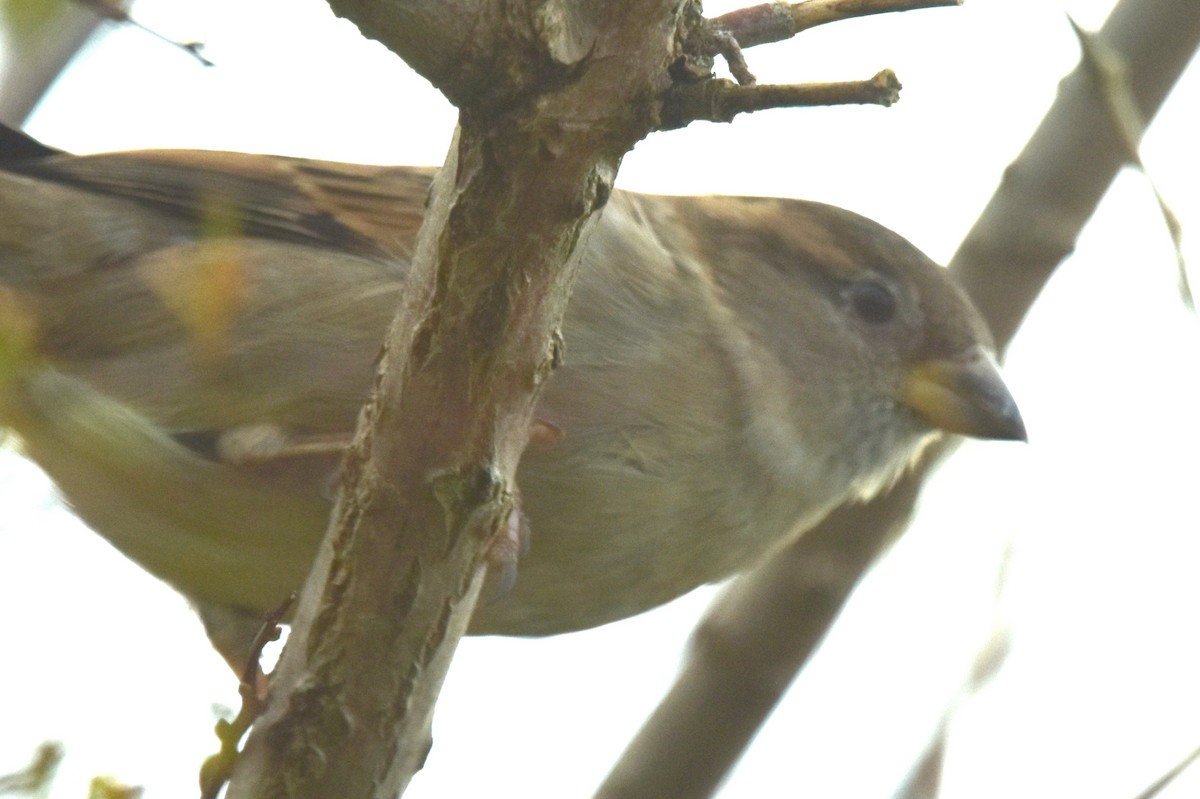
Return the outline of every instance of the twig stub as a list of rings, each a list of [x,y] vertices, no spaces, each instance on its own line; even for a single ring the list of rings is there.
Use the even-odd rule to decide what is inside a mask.
[[[824,83],[740,86],[726,79],[679,85],[664,104],[661,130],[681,128],[695,121],[730,122],[736,114],[776,108],[853,104],[871,104],[889,106],[898,101],[901,85],[893,70],[885,69],[868,80]]]

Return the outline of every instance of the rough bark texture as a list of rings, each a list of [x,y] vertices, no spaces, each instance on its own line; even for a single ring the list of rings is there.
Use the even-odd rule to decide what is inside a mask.
[[[516,502],[512,476],[527,438],[536,394],[558,355],[556,333],[574,274],[571,252],[591,219],[604,206],[623,153],[657,125],[657,101],[669,86],[667,67],[675,53],[679,3],[661,0],[595,5],[546,2],[427,2],[355,3],[343,0],[334,7],[407,59],[460,106],[460,129],[432,193],[402,309],[386,343],[377,388],[348,461],[333,530],[301,597],[289,643],[273,680],[270,707],[251,734],[227,795],[234,797],[393,797],[400,793],[427,753],[432,705],[479,589],[487,548],[509,534]]]
[[[678,681],[630,745],[596,796],[605,798],[663,796],[685,799],[710,796],[827,632],[859,578],[906,527],[925,475],[954,448],[948,443],[935,449],[889,493],[867,504],[841,508],[756,573],[741,580],[718,601],[695,635],[691,654]],[[1003,182],[949,265],[982,311],[1002,352],[1057,265],[1071,252],[1077,236],[1122,165],[1125,151],[1108,116],[1107,105],[1087,69],[1079,68],[1062,82],[1057,100],[1021,154],[1007,170]],[[1200,4],[1192,0],[1122,0],[1099,34],[1104,44],[1127,60],[1130,86],[1145,119],[1152,119],[1200,43]]]

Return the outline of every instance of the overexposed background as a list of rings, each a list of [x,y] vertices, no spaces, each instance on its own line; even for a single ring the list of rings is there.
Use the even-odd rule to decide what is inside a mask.
[[[932,481],[913,529],[857,593],[839,625],[726,785],[721,797],[887,797],[906,774],[997,621],[1011,631],[1012,653],[993,683],[960,706],[951,728],[945,797],[1131,797],[1200,743],[1200,644],[1195,633],[1200,561],[1200,328],[1178,299],[1172,246],[1144,178],[1123,174],[1009,351],[1006,374],[1030,430],[1030,444],[969,444]],[[627,157],[617,185],[647,192],[789,194],[844,205],[898,230],[941,262],[949,257],[1079,56],[1066,14],[1092,29],[1101,25],[1111,0],[970,0],[965,6],[844,22],[748,52],[750,65],[763,82],[860,79],[891,66],[906,85],[898,106],[775,111],[650,137]],[[47,479],[11,452],[0,452],[0,774],[23,767],[40,740],[60,739],[67,749],[53,797],[81,797],[92,774],[111,773],[159,798],[194,795],[199,762],[215,749],[213,707],[236,706],[236,686],[182,599],[120,557],[61,508]],[[147,147],[206,147],[385,163],[441,163],[454,113],[433,89],[317,0],[139,0],[132,14],[168,37],[205,39],[212,69],[134,29],[111,27],[93,41],[31,119],[27,130],[51,145],[78,152]],[[407,796],[585,797],[595,787],[675,674],[688,632],[715,589],[703,589],[661,610],[590,632],[544,640],[468,639],[462,644],[439,705],[432,756]],[[1200,71],[1193,66],[1146,138],[1144,160],[1188,231],[1200,227]],[[1197,796],[1200,777],[1184,777],[1165,797]],[[1001,598],[995,590],[1004,552],[1012,552]],[[705,9],[712,16],[743,4],[713,1]]]

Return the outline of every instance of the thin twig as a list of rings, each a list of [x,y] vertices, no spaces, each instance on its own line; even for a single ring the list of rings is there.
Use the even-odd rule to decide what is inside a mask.
[[[1159,796],[1164,789],[1200,758],[1200,746],[1191,752],[1183,759],[1135,797],[1135,799],[1154,799]]]
[[[743,49],[762,44],[786,40],[807,29],[828,23],[856,17],[929,8],[961,5],[961,0],[809,0],[799,3],[769,3],[737,10],[708,21],[713,28],[728,31]]]
[[[731,73],[740,86],[752,86],[757,83],[757,79],[750,70],[739,43],[732,33],[722,30],[713,30],[711,34],[712,47],[724,58]]]
[[[1011,628],[1005,612],[1004,602],[1009,572],[1013,561],[1014,548],[1010,542],[1005,548],[996,576],[992,622],[987,639],[976,653],[968,676],[959,692],[948,704],[939,724],[933,732],[919,761],[895,795],[895,799],[936,799],[940,794],[940,786],[948,742],[953,732],[954,720],[960,708],[986,688],[997,675],[1010,654],[1012,646]]]
[[[153,29],[141,24],[126,11],[125,6],[120,0],[74,0],[79,4],[89,9],[102,18],[112,21],[133,26],[150,35],[172,46],[182,50],[192,56],[204,66],[215,65],[202,54],[204,43],[197,41],[180,41],[174,40]]]
[[[220,743],[220,751],[205,760],[200,772],[201,799],[215,799],[231,776],[239,754],[239,743],[266,706],[265,678],[260,663],[263,650],[268,644],[279,639],[281,632],[280,623],[295,602],[296,596],[294,593],[268,615],[252,643],[247,661],[239,685],[239,694],[242,704],[236,717],[231,721],[220,719],[215,726],[214,731]]]
[[[694,121],[730,122],[737,114],[777,108],[864,104],[888,106],[898,101],[901,84],[892,70],[883,70],[868,80],[821,83],[741,86],[727,80],[714,80],[678,85],[664,106],[661,129],[668,130],[683,127]]]

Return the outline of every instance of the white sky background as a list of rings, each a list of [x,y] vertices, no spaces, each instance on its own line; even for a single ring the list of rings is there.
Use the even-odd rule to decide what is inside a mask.
[[[1200,327],[1177,299],[1173,252],[1144,179],[1125,174],[1010,350],[1006,375],[1026,417],[1031,443],[965,446],[926,493],[920,521],[857,595],[817,660],[792,690],[720,796],[886,797],[903,776],[999,613],[1012,632],[1013,652],[994,684],[964,707],[953,725],[945,797],[1131,797],[1200,742],[1199,525]],[[897,107],[774,111],[650,137],[627,158],[617,185],[649,191],[793,195],[844,205],[887,224],[946,261],[1047,106],[1078,53],[1063,12],[1097,28],[1112,3],[1107,0],[971,0],[964,6],[834,24],[748,54],[760,81],[861,79],[892,66],[906,86]],[[53,797],[80,797],[96,772],[146,785],[151,798],[195,795],[197,765],[215,748],[213,704],[235,705],[236,688],[182,599],[126,562],[56,505],[50,484],[29,464],[0,452],[0,714],[0,773],[21,768],[44,738],[62,740],[68,750]],[[141,0],[133,13],[169,37],[206,39],[211,70],[133,29],[114,30],[94,43],[31,120],[28,130],[50,144],[76,151],[175,146],[236,149],[384,163],[441,163],[454,117],[439,95],[316,0]],[[590,632],[546,640],[468,639],[462,644],[439,705],[432,756],[407,796],[588,796],[674,676],[686,637],[711,588],[650,614]],[[1194,66],[1147,137],[1144,159],[1189,232],[1200,228],[1200,132],[1195,118],[1200,77]],[[1014,551],[999,609],[993,590],[1001,552]],[[1185,778],[1166,797],[1196,796],[1200,777]],[[709,2],[710,15],[741,5]]]

